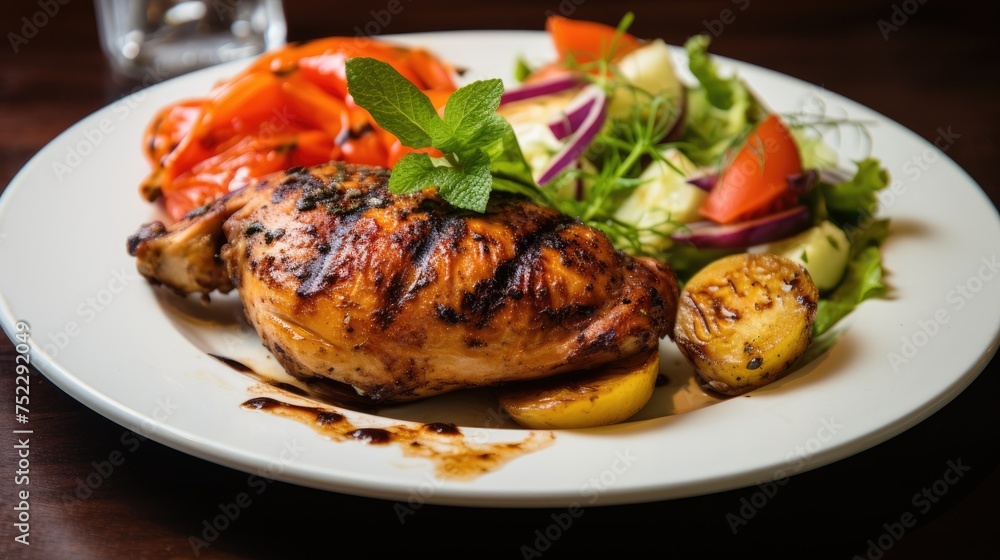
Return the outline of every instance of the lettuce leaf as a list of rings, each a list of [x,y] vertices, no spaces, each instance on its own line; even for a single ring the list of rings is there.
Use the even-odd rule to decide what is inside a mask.
[[[820,336],[856,308],[862,301],[883,295],[887,290],[882,281],[881,253],[879,247],[871,245],[861,251],[849,261],[844,278],[839,286],[827,297],[819,300],[813,331],[814,338]]]
[[[732,78],[723,78],[719,75],[717,67],[708,54],[707,50],[711,39],[705,34],[690,37],[684,46],[689,58],[689,68],[704,90],[707,100],[712,106],[724,110],[731,108],[735,102],[740,90],[745,90],[739,80]]]
[[[885,295],[887,288],[883,281],[883,272],[880,246],[890,232],[888,219],[874,219],[878,204],[876,192],[886,186],[889,180],[888,174],[876,159],[870,158],[857,163],[858,170],[851,179],[835,185],[821,184],[820,189],[823,205],[833,221],[844,230],[851,242],[851,248],[846,273],[837,288],[819,300],[813,331],[814,337],[822,335],[857,307],[864,300]]]
[[[738,143],[754,124],[763,118],[763,109],[741,80],[736,77],[722,77],[707,51],[710,40],[707,35],[695,35],[684,44],[689,58],[689,67],[699,84],[687,90],[684,135],[679,149],[699,166],[716,165],[727,149]]]
[[[877,210],[878,206],[877,191],[886,187],[889,182],[889,176],[887,171],[881,167],[880,162],[873,157],[857,162],[857,171],[851,179],[835,185],[825,184],[820,186],[824,200],[826,209],[833,221],[843,228],[860,224],[866,220],[870,220]]]
[[[814,169],[819,170],[836,168],[838,161],[837,153],[826,143],[821,135],[810,133],[809,129],[793,126],[790,130],[799,150],[803,169]]]

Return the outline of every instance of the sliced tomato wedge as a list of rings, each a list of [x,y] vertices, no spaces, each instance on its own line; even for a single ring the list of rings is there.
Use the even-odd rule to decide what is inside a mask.
[[[801,158],[796,144],[789,130],[776,115],[771,114],[758,125],[722,172],[717,183],[699,210],[702,216],[718,223],[728,224],[766,215],[792,207],[796,202],[796,197],[788,183],[788,176],[803,173]]]
[[[547,18],[546,27],[561,61],[565,61],[571,58],[579,63],[593,62],[610,54],[610,60],[616,60],[642,46],[642,41],[627,33],[618,34],[616,27],[595,22],[576,20],[554,15]]]

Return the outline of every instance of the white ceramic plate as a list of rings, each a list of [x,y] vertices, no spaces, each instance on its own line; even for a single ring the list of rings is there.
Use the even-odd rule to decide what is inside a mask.
[[[746,64],[724,61],[728,69],[736,69],[775,111],[788,112],[825,105],[831,113],[872,121],[873,150],[896,179],[882,206],[897,230],[883,249],[892,298],[866,302],[843,323],[846,333],[830,353],[785,379],[752,394],[682,414],[664,416],[685,393],[662,387],[638,421],[597,430],[555,432],[554,443],[470,481],[436,477],[432,460],[404,456],[399,446],[330,441],[300,422],[242,409],[253,381],[206,355],[205,349],[220,349],[259,368],[275,368],[254,338],[234,322],[219,328],[197,319],[198,314],[239,315],[231,300],[218,298],[211,308],[180,304],[139,278],[125,248],[125,237],[156,214],[135,189],[148,168],[140,153],[141,132],[157,109],[178,99],[203,95],[216,80],[234,74],[244,63],[212,68],[144,90],[91,115],[54,140],[23,168],[0,199],[0,320],[10,336],[17,320],[29,322],[34,364],[59,387],[104,416],[178,450],[245,471],[317,488],[389,499],[486,506],[547,506],[625,503],[675,498],[747,486],[813,468],[864,450],[912,426],[946,404],[974,379],[996,351],[1000,321],[1000,280],[995,259],[1000,252],[1000,222],[991,203],[975,183],[937,148],[895,123],[851,101],[792,78]],[[545,36],[534,32],[460,32],[397,37],[403,41],[422,44],[471,71],[466,77],[508,76],[518,53],[540,61],[551,56]],[[456,421],[488,427],[462,429],[477,444],[525,439],[525,430],[489,428],[488,401],[460,396],[384,414],[415,420]],[[665,342],[664,372],[681,381],[688,374],[672,344]],[[845,162],[858,156],[861,142],[847,135],[840,140]],[[355,424],[377,426],[400,421],[351,412]],[[676,52],[679,69],[686,66],[681,53]]]

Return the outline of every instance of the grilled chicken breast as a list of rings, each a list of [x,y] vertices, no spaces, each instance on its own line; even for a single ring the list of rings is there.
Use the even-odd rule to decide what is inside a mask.
[[[296,168],[225,197],[199,215],[189,217],[169,229],[149,223],[128,241],[141,273],[182,293],[237,289],[249,319],[268,348],[289,372],[303,378],[322,376],[352,385],[360,393],[376,401],[406,401],[456,389],[534,378],[593,367],[655,347],[673,328],[679,288],[671,271],[656,260],[630,257],[616,250],[604,234],[556,211],[495,192],[485,214],[456,211],[430,191],[404,196],[391,194],[386,187],[388,170],[332,163],[310,169]]]

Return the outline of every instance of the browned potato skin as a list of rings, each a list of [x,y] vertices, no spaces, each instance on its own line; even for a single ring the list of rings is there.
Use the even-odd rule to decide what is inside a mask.
[[[738,254],[722,258],[699,271],[686,285],[681,295],[674,334],[676,343],[701,378],[711,389],[726,395],[740,395],[770,383],[789,373],[793,364],[809,346],[817,308],[818,290],[805,268],[790,259],[771,254]]]
[[[660,350],[656,348],[591,369],[525,382],[517,382],[497,389],[498,400],[505,412],[521,425],[530,429],[561,429],[588,428],[620,423],[638,413],[652,397],[660,365]]]

